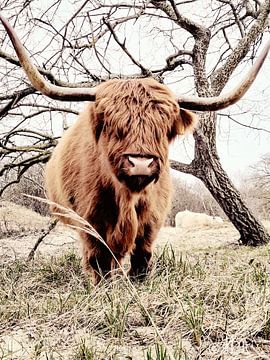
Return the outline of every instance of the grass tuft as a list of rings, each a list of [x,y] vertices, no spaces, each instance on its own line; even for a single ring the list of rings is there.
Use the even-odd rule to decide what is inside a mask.
[[[39,256],[29,262],[22,258],[2,258],[0,266],[0,359],[66,359],[70,360],[93,359],[171,360],[214,359],[250,359],[267,358],[270,351],[270,292],[269,288],[270,258],[269,246],[258,248],[231,247],[205,250],[192,249],[192,251],[179,252],[168,245],[156,251],[153,261],[153,270],[144,282],[130,284],[123,275],[117,275],[110,281],[102,281],[96,288],[81,272],[81,260],[77,254],[70,251],[58,256]]]

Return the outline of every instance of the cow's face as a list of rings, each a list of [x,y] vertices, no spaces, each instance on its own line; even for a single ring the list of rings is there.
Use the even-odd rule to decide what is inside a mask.
[[[139,80],[112,80],[100,86],[96,96],[96,101],[92,118],[94,134],[100,151],[105,159],[109,162],[111,169],[118,180],[123,183],[133,192],[139,192],[146,187],[149,183],[158,181],[160,175],[168,161],[168,150],[169,144],[178,134],[182,134],[195,123],[195,114],[185,110],[179,110],[179,106],[168,88],[151,79]]]

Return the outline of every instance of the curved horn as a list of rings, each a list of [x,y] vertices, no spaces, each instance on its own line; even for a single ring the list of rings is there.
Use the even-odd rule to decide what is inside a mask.
[[[90,88],[74,88],[57,86],[52,84],[44,79],[30,59],[24,47],[20,41],[14,30],[7,20],[0,13],[0,19],[6,30],[17,54],[21,64],[29,79],[34,88],[50,98],[65,101],[94,101],[95,99],[96,87]]]
[[[255,79],[263,63],[266,58],[270,48],[270,39],[256,61],[248,72],[245,77],[234,89],[229,92],[219,96],[206,98],[208,97],[179,96],[176,97],[180,107],[191,110],[204,111],[213,111],[220,110],[229,106],[237,102],[248,90]]]

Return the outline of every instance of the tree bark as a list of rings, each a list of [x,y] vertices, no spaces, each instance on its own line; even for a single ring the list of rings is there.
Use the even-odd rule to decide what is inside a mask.
[[[246,205],[238,191],[235,190],[225,172],[220,168],[211,169],[208,165],[207,171],[201,179],[227,215],[229,219],[240,233],[240,238],[239,240],[242,244],[252,246],[257,246],[266,244],[270,241],[270,237],[263,225],[255,218]]]
[[[241,236],[239,240],[242,244],[252,246],[264,245],[270,241],[270,237],[263,225],[256,219],[245,203],[240,194],[230,180],[228,176],[221,166],[219,160],[212,157],[210,158],[208,150],[203,157],[209,159],[209,160],[203,162],[203,164],[197,161],[194,169],[197,177],[203,182],[229,219],[239,232]]]

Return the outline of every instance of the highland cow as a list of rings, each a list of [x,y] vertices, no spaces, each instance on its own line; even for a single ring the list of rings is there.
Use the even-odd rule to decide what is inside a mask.
[[[152,252],[152,244],[165,218],[170,203],[171,187],[169,175],[168,145],[176,136],[193,127],[196,117],[188,110],[181,110],[169,89],[152,79],[112,80],[99,86],[96,93],[96,101],[89,104],[74,125],[66,131],[55,149],[46,169],[46,181],[49,199],[59,204],[73,209],[93,226],[104,239],[120,263],[126,254],[131,254],[131,264],[130,275],[143,277],[148,271]],[[96,283],[103,276],[107,275],[116,265],[110,252],[99,240],[82,231],[84,270],[94,270]],[[72,221],[66,218],[66,223]]]
[[[169,143],[179,134],[183,134],[194,127],[195,115],[188,110],[211,111],[222,109],[238,101],[250,86],[266,57],[270,41],[243,81],[232,91],[219,97],[207,98],[176,96],[165,86],[152,79],[111,80],[93,88],[69,88],[53,85],[43,78],[36,67],[32,64],[25,50],[11,26],[4,17],[0,15],[1,20],[9,35],[21,63],[33,86],[45,95],[54,99],[74,101],[89,100],[89,104],[72,127],[66,131],[56,147],[46,169],[46,185],[49,199],[58,204],[72,209],[95,228],[101,235],[111,251],[97,239],[85,232],[79,231],[83,242],[83,260],[85,270],[93,273],[95,284],[103,277],[109,277],[112,269],[117,266],[111,252],[120,263],[126,254],[130,254],[131,265],[129,274],[133,277],[143,278],[149,271],[152,253],[152,245],[169,209],[171,192],[168,153]],[[72,223],[70,219],[60,216],[61,221]]]

